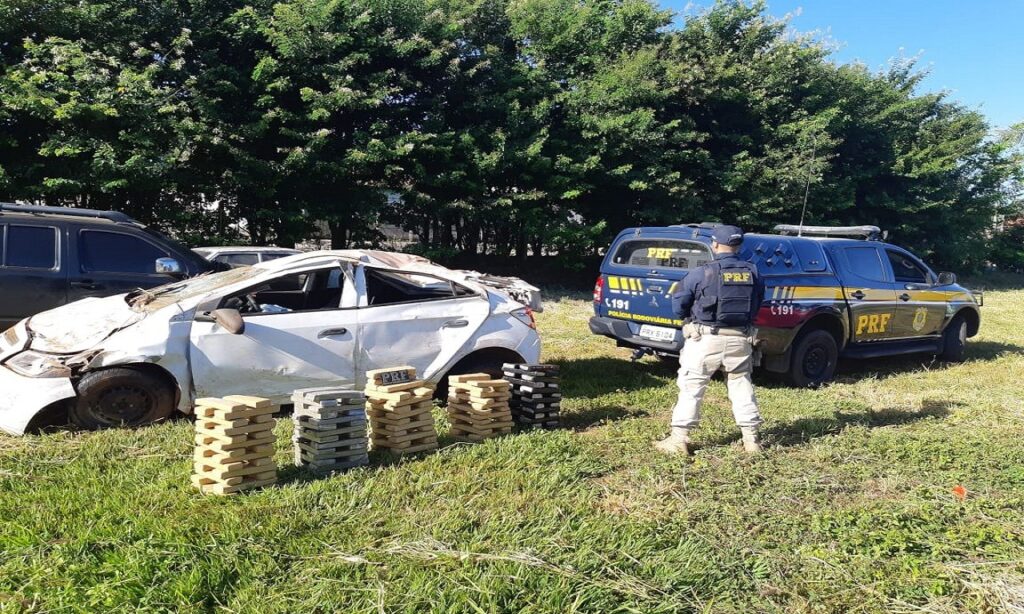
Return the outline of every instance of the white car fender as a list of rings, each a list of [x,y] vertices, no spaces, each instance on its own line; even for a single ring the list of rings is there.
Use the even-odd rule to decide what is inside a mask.
[[[174,380],[178,393],[178,409],[189,414],[192,408],[192,378],[189,363],[189,334],[195,309],[185,312],[178,312],[170,318],[151,316],[133,327],[117,332],[104,342],[101,351],[94,355],[82,373],[99,369],[137,364],[152,364],[160,367]]]
[[[4,395],[2,411],[0,411],[0,429],[14,435],[23,435],[30,422],[38,413],[51,404],[74,397],[76,393],[70,378],[30,378],[22,376],[4,367],[0,367],[0,388]]]
[[[524,336],[510,332],[510,327],[527,326],[507,311],[514,306],[505,301],[503,297],[496,297],[491,293],[492,309],[492,317],[487,318],[478,329],[471,342],[463,346],[436,374],[441,377],[460,361],[477,351],[492,349],[506,351],[515,351],[526,363],[537,363],[540,359],[541,340],[539,334],[534,330]],[[508,303],[499,307],[498,302]],[[522,305],[514,305],[521,309]],[[502,315],[506,317],[494,317]]]

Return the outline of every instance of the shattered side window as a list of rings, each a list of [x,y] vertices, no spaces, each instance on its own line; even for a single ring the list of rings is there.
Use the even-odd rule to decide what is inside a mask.
[[[380,270],[365,268],[367,304],[371,306],[452,298],[465,295],[458,290],[462,287],[452,282],[428,275]]]

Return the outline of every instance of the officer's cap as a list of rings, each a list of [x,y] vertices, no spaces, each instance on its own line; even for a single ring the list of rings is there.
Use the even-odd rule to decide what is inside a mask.
[[[743,230],[737,226],[723,225],[716,228],[713,233],[712,238],[718,243],[722,245],[733,246],[738,246],[742,244],[744,235]]]

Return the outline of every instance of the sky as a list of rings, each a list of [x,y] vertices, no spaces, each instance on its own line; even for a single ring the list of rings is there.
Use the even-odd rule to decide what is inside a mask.
[[[951,98],[985,115],[994,129],[1004,128],[1013,123],[1024,121],[1024,0],[767,0],[768,13],[778,17],[791,15],[791,27],[798,31],[816,33],[834,48],[833,59],[839,62],[860,61],[874,70],[886,66],[891,58],[918,57],[918,67],[931,72],[920,87],[925,91],[948,91]],[[714,0],[660,0],[660,4],[686,16],[712,4]]]

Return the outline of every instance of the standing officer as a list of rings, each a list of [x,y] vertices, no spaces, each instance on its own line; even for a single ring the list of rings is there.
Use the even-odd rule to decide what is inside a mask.
[[[743,241],[743,230],[734,226],[720,226],[714,230],[712,241],[715,260],[689,272],[672,298],[674,312],[687,323],[683,327],[685,343],[681,356],[678,375],[679,397],[673,411],[670,435],[654,446],[663,452],[688,454],[689,433],[699,425],[701,403],[708,383],[715,372],[721,368],[727,375],[728,394],[735,419],[743,434],[744,449],[751,454],[762,451],[757,430],[762,422],[751,379],[753,364],[753,343],[756,332],[752,324],[762,302],[764,288],[754,265],[739,258],[737,254]]]

